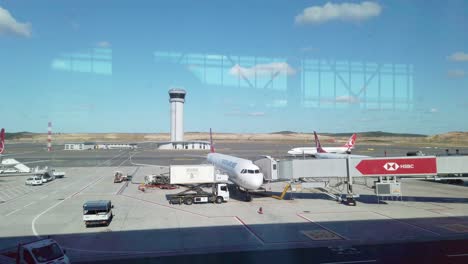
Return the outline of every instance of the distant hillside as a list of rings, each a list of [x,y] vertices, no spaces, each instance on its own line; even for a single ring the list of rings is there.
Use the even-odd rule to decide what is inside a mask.
[[[379,131],[371,131],[367,132],[356,132],[359,136],[364,137],[427,137],[427,135],[422,134],[400,133],[394,133]],[[324,133],[318,132],[318,134],[323,136],[338,137],[350,137],[353,133],[349,132],[341,133]],[[312,133],[302,133],[291,131],[281,131],[277,132],[273,132],[269,134],[282,135],[303,134],[314,134]]]
[[[406,134],[390,133],[377,131],[375,132],[366,132],[358,133],[358,140],[359,144],[382,145],[402,145],[441,146],[445,147],[452,146],[468,146],[468,132],[452,132],[429,136],[417,134]],[[166,141],[170,140],[170,133],[53,133],[52,138],[53,144],[63,144],[69,142],[83,142],[87,141],[96,142],[135,142],[158,141]],[[287,144],[311,144],[313,137],[310,133],[301,133],[290,131],[281,131],[272,133],[245,133],[241,134],[229,133],[213,133],[213,137],[216,142],[263,142]],[[7,141],[14,142],[22,142],[43,143],[47,142],[47,133],[42,133],[19,132],[15,133],[7,133],[6,136]],[[331,144],[343,144],[349,137],[352,133],[319,133],[320,139]],[[184,136],[184,140],[209,140],[209,133],[205,132],[187,132]]]
[[[459,143],[457,144],[463,143],[468,146],[468,132],[460,132],[456,131],[458,132],[449,132],[447,133],[430,136],[425,139],[429,142],[442,142]]]
[[[420,134],[400,133],[394,133],[378,131],[372,131],[368,132],[357,132],[358,135],[362,137],[427,137],[427,135]],[[350,136],[354,133],[323,133],[324,135],[341,137]]]
[[[297,134],[297,132],[291,131],[281,131],[277,132],[273,132],[269,134],[277,134],[281,135],[288,134]]]
[[[10,133],[6,132],[5,135],[5,139],[7,140],[11,140],[27,138],[32,138],[34,134],[35,133],[27,132],[18,132]]]

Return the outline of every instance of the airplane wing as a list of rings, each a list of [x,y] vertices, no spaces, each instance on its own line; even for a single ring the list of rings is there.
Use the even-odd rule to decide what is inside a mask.
[[[30,164],[46,162],[47,162],[51,160],[40,160],[34,161],[22,162],[15,160],[17,159],[7,158],[9,159],[4,159],[0,161],[0,166],[4,167],[13,166],[20,164]]]

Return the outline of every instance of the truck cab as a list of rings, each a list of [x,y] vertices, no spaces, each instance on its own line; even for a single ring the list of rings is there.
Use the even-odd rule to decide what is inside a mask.
[[[63,263],[68,264],[70,262],[67,256],[65,255],[66,251],[62,249],[56,241],[52,239],[49,238],[18,245],[16,251],[6,252],[1,255],[0,262],[3,263],[13,263],[28,264],[51,263],[49,264],[58,263]]]
[[[223,200],[220,202],[225,202],[229,201],[229,192],[227,184],[223,183],[220,183],[216,185],[217,191],[216,190],[217,198],[218,200],[219,198],[217,197],[222,197]]]
[[[99,200],[97,201],[90,201],[86,202],[83,206],[83,220],[85,223],[86,227],[92,225],[96,225],[100,224],[109,225],[113,217],[112,208],[114,207],[110,200]]]

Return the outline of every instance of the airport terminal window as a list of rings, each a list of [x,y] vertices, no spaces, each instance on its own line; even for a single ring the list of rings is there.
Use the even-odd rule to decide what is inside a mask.
[[[5,144],[0,143],[0,178],[0,219],[0,260],[6,244],[28,242],[35,228],[44,238],[50,234],[71,249],[71,262],[121,257],[123,251],[133,256],[186,254],[223,251],[324,246],[326,252],[314,259],[285,261],[335,263],[324,256],[339,255],[339,259],[366,260],[368,251],[361,244],[425,239],[440,240],[464,235],[466,250],[451,253],[468,254],[468,178],[468,163],[468,1],[410,1],[374,0],[274,1],[265,13],[265,3],[252,3],[248,8],[241,1],[199,1],[195,4],[172,1],[111,1],[67,1],[48,9],[41,8],[43,1],[0,1],[0,27],[0,90],[3,98],[19,98],[21,102],[5,99],[0,103],[6,134]],[[171,166],[204,166],[210,163],[210,170],[200,169],[200,179],[220,174],[225,182],[201,188],[210,194],[209,204],[172,206],[172,202],[191,203],[197,197],[185,202],[187,187],[176,184],[158,187],[176,189],[152,191],[156,183],[171,183]],[[115,198],[117,214],[109,227],[84,229],[86,220],[109,219],[115,208],[77,206],[85,198],[90,201]],[[359,241],[360,255],[330,248]],[[419,170],[419,162],[426,162],[429,175],[397,176],[393,174]],[[319,137],[326,153],[317,153],[313,131]],[[212,198],[217,190],[222,193],[223,205],[215,205]],[[302,179],[293,187],[280,179]],[[350,148],[350,137],[356,131],[356,145]],[[110,239],[133,242],[106,245]],[[29,263],[38,262],[30,248]],[[49,130],[53,150],[47,151]],[[117,169],[129,177],[114,177]],[[170,242],[152,237],[171,236]],[[185,23],[174,23],[174,18],[185,18]],[[55,168],[58,176],[44,174]],[[365,232],[355,227],[366,226],[370,232]],[[396,158],[409,160],[403,163],[393,162]],[[25,166],[7,162],[11,158]],[[277,204],[285,210],[272,210]],[[215,141],[208,134],[212,127]],[[50,189],[60,190],[53,196]],[[278,42],[278,36],[289,37]]]
[[[171,98],[175,98],[184,99],[185,98],[185,94],[171,94],[170,96]]]

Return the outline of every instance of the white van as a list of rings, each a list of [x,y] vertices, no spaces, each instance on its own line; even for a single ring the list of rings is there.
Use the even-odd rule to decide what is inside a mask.
[[[28,178],[27,177],[25,184],[26,185],[31,185],[33,186],[42,185],[43,183],[42,177],[38,176],[32,176]]]

